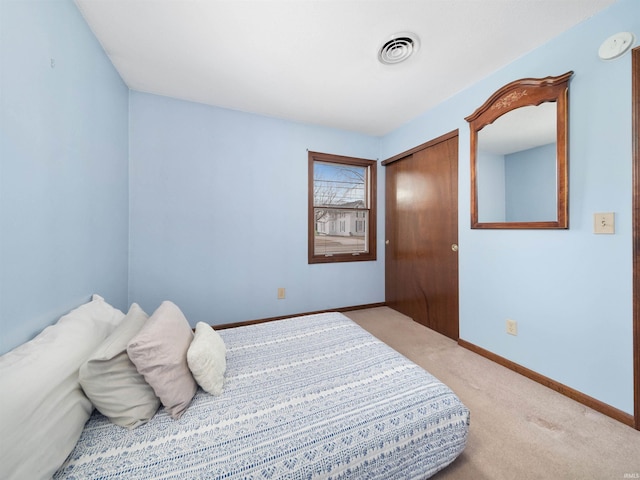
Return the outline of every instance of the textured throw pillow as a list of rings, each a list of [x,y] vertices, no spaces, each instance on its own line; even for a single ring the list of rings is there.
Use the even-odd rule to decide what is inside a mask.
[[[77,308],[59,319],[57,323],[46,328],[33,339],[0,357],[0,479],[50,479],[74,447],[93,409],[92,405],[81,389],[78,378],[78,370],[97,347],[116,327],[125,315],[110,305],[100,296],[94,295],[92,301]]]
[[[129,342],[141,329],[149,317],[135,302],[121,323],[81,367],[79,373],[80,383],[86,395],[96,408],[115,424],[132,429],[149,421],[160,407],[160,401],[149,384],[145,380],[128,357],[126,349]]]
[[[226,347],[222,338],[211,326],[203,322],[196,323],[194,338],[188,350],[187,357],[188,365],[196,381],[201,388],[212,395],[220,395],[223,389],[224,375],[226,368]]]
[[[178,419],[188,407],[197,390],[197,386],[187,364],[187,352],[193,338],[193,332],[188,322],[178,307],[171,302],[165,301],[150,317],[140,331],[130,342],[127,347],[127,353],[139,372],[151,386],[165,408],[174,419]]]

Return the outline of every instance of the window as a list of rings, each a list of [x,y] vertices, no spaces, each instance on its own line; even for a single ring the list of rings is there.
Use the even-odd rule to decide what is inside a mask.
[[[308,227],[309,248],[308,263],[320,263],[376,260],[376,161],[313,152],[309,152],[309,214]]]

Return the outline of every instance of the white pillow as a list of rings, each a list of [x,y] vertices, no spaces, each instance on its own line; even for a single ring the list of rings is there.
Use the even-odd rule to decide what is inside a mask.
[[[128,357],[126,349],[129,342],[141,329],[149,317],[135,302],[121,323],[102,343],[84,364],[80,367],[79,376],[80,383],[86,395],[97,409],[115,424],[132,429],[149,421],[160,407],[160,401],[149,384],[145,380]]]
[[[193,338],[193,332],[188,322],[178,307],[171,302],[165,301],[150,317],[140,331],[130,342],[127,347],[127,353],[139,372],[151,386],[165,408],[174,419],[178,419],[188,407],[197,390],[197,385],[188,367],[186,358],[187,352]]]
[[[64,461],[75,445],[93,409],[92,405],[81,389],[78,378],[78,370],[94,350],[114,329],[124,316],[122,312],[112,307],[101,297],[94,295],[92,301],[77,308],[59,319],[57,323],[46,328],[32,340],[16,348],[0,357],[0,479],[31,479],[50,478]]]
[[[194,338],[187,352],[187,359],[189,367],[197,383],[207,392],[213,395],[220,395],[222,392],[226,367],[226,347],[222,338],[211,326],[203,322],[198,322],[196,325]]]

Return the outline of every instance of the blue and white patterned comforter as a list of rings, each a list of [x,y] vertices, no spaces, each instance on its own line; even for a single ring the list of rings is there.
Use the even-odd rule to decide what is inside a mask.
[[[149,423],[133,430],[118,427],[96,412],[87,423],[79,442],[54,478],[83,479],[364,479],[425,479],[451,463],[464,449],[468,433],[469,411],[447,386],[339,313],[327,313],[219,331],[227,346],[227,368],[223,395],[214,398],[200,390],[180,420],[174,421],[162,408]]]

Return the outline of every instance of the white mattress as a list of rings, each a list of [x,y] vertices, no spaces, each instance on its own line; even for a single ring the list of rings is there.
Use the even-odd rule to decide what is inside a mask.
[[[227,346],[227,368],[223,395],[214,398],[200,390],[181,420],[175,421],[162,408],[149,423],[133,430],[118,427],[96,412],[88,422],[76,447],[53,478],[60,479],[165,479],[308,479],[312,478],[425,479],[451,463],[464,449],[468,435],[469,411],[447,386],[339,313],[327,313],[219,331]]]

